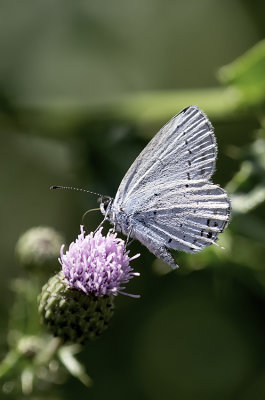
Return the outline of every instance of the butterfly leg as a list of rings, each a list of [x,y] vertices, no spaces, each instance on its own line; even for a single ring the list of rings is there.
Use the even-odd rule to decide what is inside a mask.
[[[105,216],[104,218],[95,230],[94,233],[96,233],[101,227],[107,219]]]
[[[114,223],[112,228],[110,228],[109,232],[110,230],[110,232],[115,233],[116,231],[116,224]]]
[[[128,242],[127,247],[128,247],[133,243],[134,239],[132,239]]]
[[[128,229],[128,232],[125,244],[124,250],[126,251],[126,248],[132,243],[134,239],[130,240],[131,232],[132,234],[133,227],[131,224]]]

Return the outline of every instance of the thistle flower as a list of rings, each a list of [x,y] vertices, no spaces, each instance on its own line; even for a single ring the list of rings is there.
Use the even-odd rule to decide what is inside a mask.
[[[81,232],[76,241],[71,243],[66,254],[63,253],[64,245],[62,246],[59,261],[62,267],[62,271],[51,278],[44,286],[39,297],[39,310],[43,321],[54,335],[60,337],[64,343],[69,341],[83,344],[88,340],[92,340],[98,337],[106,329],[113,314],[113,297],[120,293],[134,297],[140,297],[123,292],[124,286],[132,277],[137,275],[130,266],[130,261],[140,255],[129,257],[129,251],[126,252],[125,243],[122,239],[117,238],[116,234],[110,232],[104,237],[101,229],[95,233],[85,234],[83,226],[81,226]]]
[[[81,232],[75,242],[72,242],[66,254],[63,253],[64,245],[61,248],[61,256],[58,260],[62,266],[63,273],[70,287],[83,291],[87,295],[91,294],[98,297],[106,295],[116,295],[120,293],[133,297],[140,297],[123,292],[124,286],[122,286],[135,276],[139,276],[139,273],[134,272],[129,264],[133,259],[137,258],[139,254],[129,258],[129,251],[126,252],[125,243],[122,239],[117,238],[117,234],[108,232],[107,236],[102,236],[102,228],[95,233],[92,232],[86,236],[83,226],[80,226]]]

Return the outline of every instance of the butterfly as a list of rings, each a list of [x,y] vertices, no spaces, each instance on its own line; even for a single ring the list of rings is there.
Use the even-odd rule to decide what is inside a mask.
[[[178,267],[170,251],[171,249],[191,253],[196,253],[217,241],[218,235],[227,227],[230,217],[230,202],[229,197],[225,190],[210,181],[215,169],[217,154],[217,145],[213,127],[206,115],[196,106],[189,106],[183,110],[166,123],[147,145],[133,163],[122,180],[114,199],[109,197],[104,197],[101,202],[100,208],[104,216],[114,227],[115,231],[119,231],[128,237],[138,240],[158,258],[173,268]]]

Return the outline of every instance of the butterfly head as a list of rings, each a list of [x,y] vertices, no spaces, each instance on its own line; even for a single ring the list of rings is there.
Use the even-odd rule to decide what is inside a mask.
[[[113,199],[109,196],[105,196],[105,195],[98,198],[98,203],[100,203],[100,209],[103,215],[107,217],[109,213],[109,211],[111,207]]]

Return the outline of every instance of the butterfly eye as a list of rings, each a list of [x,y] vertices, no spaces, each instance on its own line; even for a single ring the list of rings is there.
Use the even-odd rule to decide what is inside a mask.
[[[106,211],[107,209],[109,204],[109,200],[104,202],[103,203],[103,208],[106,213]]]
[[[98,197],[98,201],[100,204],[100,208],[102,213],[105,215],[106,212],[112,199],[110,199],[112,198],[107,196],[103,196],[99,198]]]

